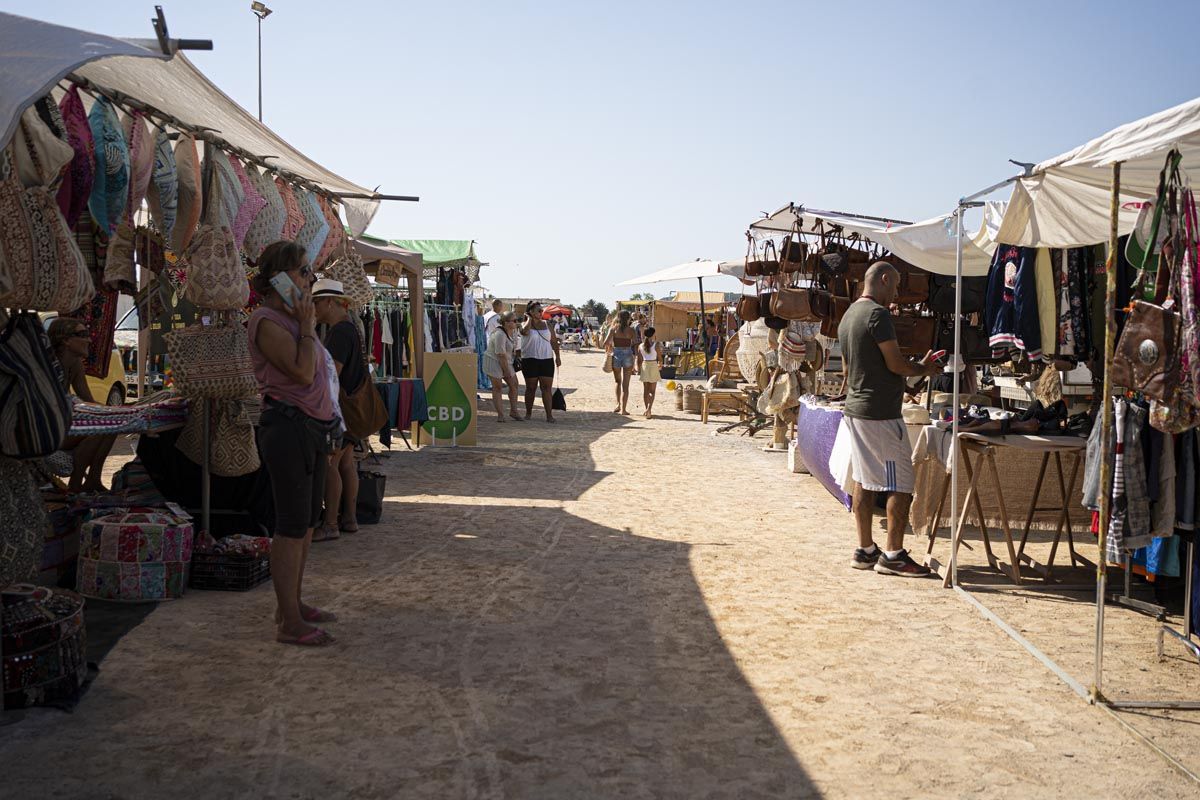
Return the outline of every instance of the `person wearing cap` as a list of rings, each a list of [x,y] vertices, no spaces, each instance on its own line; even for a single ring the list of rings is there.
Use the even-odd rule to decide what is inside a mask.
[[[314,283],[313,298],[317,322],[327,327],[324,344],[333,360],[341,392],[347,395],[353,394],[369,377],[363,356],[364,350],[362,338],[349,313],[349,301],[340,281],[323,278]],[[358,529],[356,518],[356,506],[359,484],[357,469],[353,455],[357,440],[347,432],[344,436],[342,446],[330,456],[330,467],[326,474],[323,523],[313,534],[313,542],[339,539],[341,533],[356,533]]]

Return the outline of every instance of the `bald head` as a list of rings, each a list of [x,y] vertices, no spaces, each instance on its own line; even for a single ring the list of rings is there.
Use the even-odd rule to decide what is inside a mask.
[[[864,292],[869,295],[882,305],[888,305],[894,300],[898,286],[898,272],[892,264],[884,261],[877,261],[870,265],[865,275],[864,282]]]

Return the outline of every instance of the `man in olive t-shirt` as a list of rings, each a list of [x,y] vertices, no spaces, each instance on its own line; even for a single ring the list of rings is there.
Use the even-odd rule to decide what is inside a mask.
[[[855,483],[853,506],[859,540],[850,565],[858,569],[874,569],[877,573],[920,578],[930,574],[930,569],[915,562],[903,548],[903,538],[907,525],[914,484],[910,447],[901,412],[906,377],[932,375],[941,371],[936,365],[914,363],[902,357],[888,306],[895,300],[900,275],[893,266],[883,261],[872,264],[866,274],[862,296],[849,307],[839,325],[838,333],[847,379],[847,394],[842,421],[850,435],[852,472]],[[871,528],[876,492],[887,492],[888,541],[886,551],[875,546]]]

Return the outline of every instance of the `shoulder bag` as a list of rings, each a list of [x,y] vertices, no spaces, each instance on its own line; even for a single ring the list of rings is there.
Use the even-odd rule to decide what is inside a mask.
[[[254,428],[250,421],[244,401],[234,400],[214,400],[212,404],[212,413],[209,442],[209,461],[212,474],[225,477],[236,477],[257,471],[261,465]],[[199,400],[190,405],[188,418],[176,442],[176,448],[195,464],[202,464],[204,454],[203,431],[203,415],[209,412],[209,401]]]
[[[245,307],[249,301],[249,285],[233,234],[225,222],[222,207],[222,196],[216,160],[210,157],[206,169],[208,176],[205,195],[203,220],[192,239],[184,257],[187,267],[187,282],[183,296],[199,308],[213,310],[237,310]],[[215,152],[215,148],[207,144],[208,152]]]
[[[371,375],[367,358],[365,344],[362,335],[358,332],[363,373],[363,380],[353,393],[347,393],[339,386],[339,405],[346,428],[352,437],[362,440],[380,431],[389,421],[388,411]]]
[[[65,389],[61,366],[52,353],[48,338],[36,314],[18,313],[11,317],[0,336],[0,454],[9,458],[28,459],[45,457],[59,449],[70,428],[72,415],[70,402]]]
[[[168,332],[164,336],[173,374],[173,388],[186,397],[220,399],[244,399],[258,394],[258,388],[249,351],[249,339],[246,327],[239,322],[233,321],[225,324],[207,325],[195,324]]]

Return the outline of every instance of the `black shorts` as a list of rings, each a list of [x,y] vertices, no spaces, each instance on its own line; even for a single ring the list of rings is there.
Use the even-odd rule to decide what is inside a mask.
[[[262,456],[270,478],[276,518],[275,533],[286,538],[300,539],[320,522],[329,456],[306,428],[301,420],[268,405],[263,410],[260,421],[259,440]]]
[[[540,378],[553,378],[555,371],[554,359],[550,358],[544,359],[522,358],[522,373],[527,383]]]

